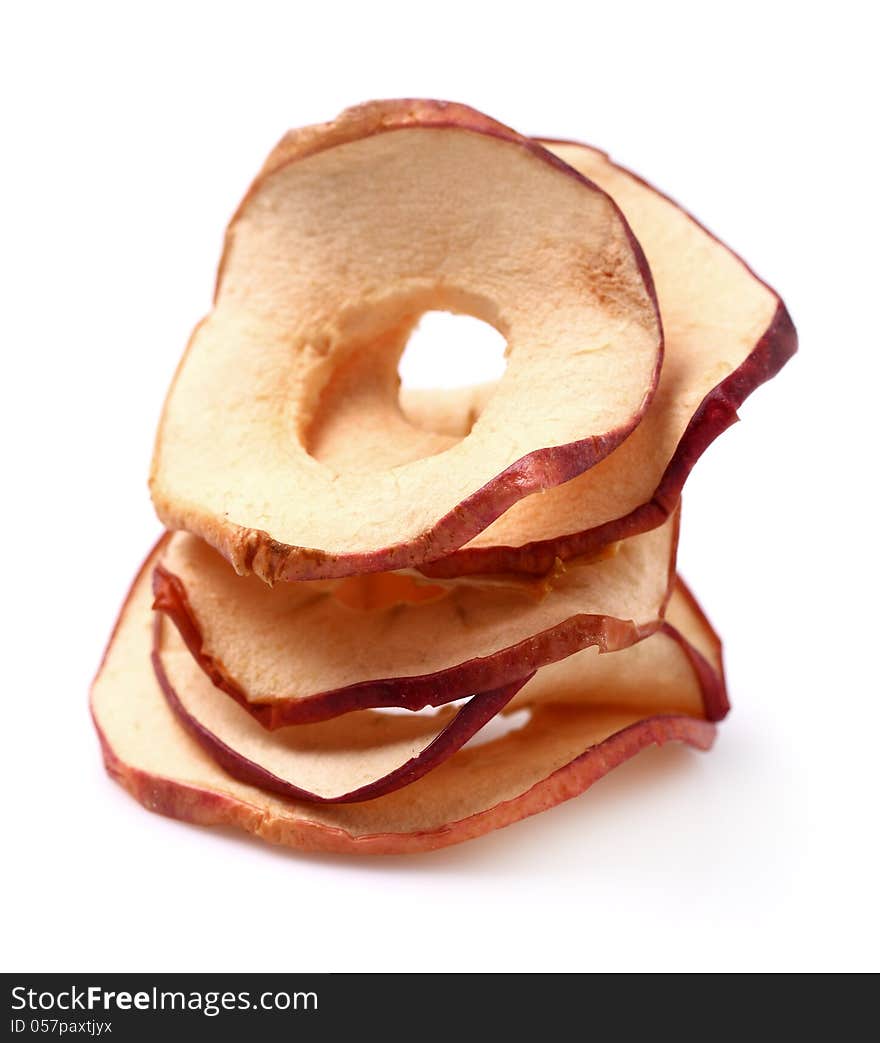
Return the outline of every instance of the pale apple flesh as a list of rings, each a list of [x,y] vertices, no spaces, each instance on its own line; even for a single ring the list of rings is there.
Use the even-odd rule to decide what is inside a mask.
[[[220,555],[190,534],[173,533],[154,572],[155,604],[177,627],[191,653],[213,682],[248,710],[267,728],[314,722],[354,710],[388,705],[419,709],[503,687],[548,664],[595,645],[605,653],[627,647],[658,629],[674,581],[678,512],[661,527],[622,543],[615,555],[562,571],[542,593],[510,586],[453,585],[425,601],[389,604],[363,612],[335,597],[333,584],[289,583],[270,588],[254,577],[238,577]],[[345,581],[349,588],[373,581],[362,577]]]
[[[151,477],[153,503],[166,528],[189,530],[213,545],[241,574],[252,572],[266,581],[329,578],[417,566],[462,547],[521,498],[567,481],[598,463],[631,433],[651,401],[662,361],[662,333],[651,277],[640,248],[613,199],[541,146],[465,106],[427,101],[375,102],[345,113],[334,122],[290,133],[272,155],[228,227],[213,310],[196,329],[168,395],[157,439]],[[505,375],[466,438],[424,457],[377,470],[373,441],[359,438],[358,410],[345,411],[345,396],[323,393],[354,353],[373,353],[377,379],[391,411],[397,408],[396,367],[402,346],[395,334],[429,309],[467,312],[493,325],[508,340],[509,358]],[[349,433],[343,456],[321,447],[340,446],[340,423]],[[319,414],[336,405],[344,408],[336,422]]]
[[[654,278],[665,334],[664,362],[656,394],[637,429],[612,453],[590,470],[564,485],[518,503],[464,547],[420,568],[427,576],[444,577],[514,571],[541,575],[561,561],[594,554],[604,545],[661,524],[677,504],[688,474],[710,444],[738,419],[738,409],[755,388],[774,376],[797,350],[797,333],[783,302],[744,262],[677,204],[595,148],[568,142],[543,142],[563,160],[610,193],[621,208],[645,251]],[[474,419],[471,404],[463,398],[460,415]]]
[[[426,776],[396,792],[363,803],[326,805],[289,800],[231,778],[180,724],[162,692],[149,660],[153,631],[150,582],[153,558],[144,566],[123,609],[92,690],[91,705],[108,772],[150,810],[202,825],[234,825],[267,841],[302,849],[371,854],[388,854],[425,851],[471,839],[551,807],[584,791],[604,774],[649,745],[680,741],[707,750],[714,740],[715,726],[700,715],[658,712],[659,704],[646,693],[646,710],[630,705],[614,706],[591,701],[587,683],[582,700],[535,703],[528,724],[498,740],[476,747],[465,747]]]

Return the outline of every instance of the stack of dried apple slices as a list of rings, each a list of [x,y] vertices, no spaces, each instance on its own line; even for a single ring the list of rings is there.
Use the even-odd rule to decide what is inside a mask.
[[[675,569],[681,490],[690,469],[754,387],[775,374],[797,347],[794,329],[780,298],[678,206],[592,147],[529,139],[462,105],[407,99],[359,106],[330,123],[289,133],[271,154],[229,225],[212,311],[194,332],[165,403],[151,474],[152,501],[167,530],[137,575],[92,689],[92,710],[108,771],[148,808],[192,822],[235,824],[272,842],[308,849],[376,853],[428,850],[478,836],[572,797],[645,746],[678,740],[706,750],[728,708],[719,639]],[[496,385],[447,392],[400,392],[397,363],[420,314],[439,309],[468,313],[493,325],[508,340],[508,369]],[[496,724],[514,713],[527,720],[504,733]]]

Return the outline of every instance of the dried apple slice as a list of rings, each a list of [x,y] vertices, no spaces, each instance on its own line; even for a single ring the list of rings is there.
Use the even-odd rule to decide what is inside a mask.
[[[719,647],[713,631],[679,579],[661,628],[649,638],[613,655],[600,656],[597,649],[584,650],[499,690],[475,695],[459,711],[447,706],[429,715],[390,715],[372,710],[358,711],[315,725],[291,726],[269,734],[238,703],[222,697],[195,661],[171,624],[157,617],[154,633],[153,664],[159,684],[180,723],[227,773],[241,781],[292,799],[321,803],[350,803],[374,799],[414,783],[456,753],[497,714],[547,702],[578,703],[585,701],[617,709],[718,719],[728,712]],[[694,646],[703,643],[705,655]],[[678,629],[669,621],[679,619]]]
[[[745,263],[677,204],[596,149],[572,143],[543,142],[562,159],[608,192],[618,202],[646,253],[656,286],[665,335],[664,363],[657,391],[641,423],[627,440],[597,466],[556,489],[520,502],[462,548],[420,569],[432,578],[511,571],[543,574],[556,562],[593,554],[606,543],[642,532],[662,522],[676,505],[688,474],[707,447],[738,419],[737,410],[754,389],[776,374],[797,349],[797,334],[782,300]],[[462,400],[460,416],[473,416],[471,402]],[[417,399],[412,407],[420,412],[426,403]]]
[[[651,637],[613,655],[600,655],[597,648],[589,648],[542,668],[501,711],[508,714],[535,702],[552,701],[557,703],[582,702],[587,690],[591,702],[625,708],[698,716],[714,722],[723,719],[729,711],[720,640],[683,580],[677,576],[673,592],[665,611],[663,624]]]
[[[241,705],[222,696],[190,654],[182,638],[168,621],[157,615],[154,631],[153,666],[160,686],[179,721],[221,767],[237,779],[290,798],[321,803],[348,803],[373,799],[413,783],[454,754],[503,708],[529,678],[525,677],[502,688],[473,696],[460,710],[446,707],[431,715],[391,715],[368,710],[351,713],[323,723],[286,728],[269,734]]]
[[[169,392],[156,443],[151,479],[153,502],[167,528],[191,530],[218,549],[240,573],[253,572],[266,581],[325,578],[410,567],[451,552],[480,532],[519,499],[569,480],[610,453],[636,427],[656,386],[662,353],[662,335],[649,271],[639,246],[611,198],[537,144],[465,106],[427,101],[391,101],[350,109],[331,123],[290,133],[272,153],[229,226],[212,313],[196,328]],[[429,439],[426,457],[393,465],[394,459],[377,459],[375,439],[361,438],[362,408],[329,419],[324,412],[344,407],[345,397],[325,392],[355,353],[372,353],[388,411],[397,409],[396,367],[402,346],[395,332],[435,308],[469,313],[495,326],[507,339],[510,359],[504,376],[468,435],[450,447]],[[344,454],[320,450],[330,431],[335,448],[346,442]],[[401,413],[396,430],[409,428]]]
[[[630,645],[658,628],[674,575],[678,512],[664,526],[622,543],[618,552],[592,564],[573,567],[552,579],[542,597],[527,587],[456,585],[424,591],[429,599],[401,604],[393,598],[373,608],[353,608],[365,586],[369,594],[376,582],[413,583],[400,575],[352,577],[342,585],[291,583],[269,588],[254,577],[238,577],[225,560],[202,541],[184,532],[171,536],[154,576],[155,606],[173,620],[194,657],[216,685],[234,697],[267,728],[318,721],[356,709],[392,705],[418,709],[501,687],[592,644],[608,652]]]
[[[396,792],[361,804],[319,805],[287,800],[231,778],[180,725],[159,687],[149,659],[152,636],[150,580],[152,561],[147,561],[124,608],[92,690],[91,706],[108,772],[149,809],[194,823],[235,825],[266,840],[303,849],[352,853],[389,854],[430,850],[473,838],[551,807],[578,794],[617,765],[649,745],[679,740],[707,750],[713,741],[715,725],[697,716],[657,713],[660,706],[646,690],[647,713],[633,706],[603,706],[590,701],[588,688],[579,702],[536,704],[527,725],[497,741],[463,749],[424,778]],[[645,643],[667,640],[667,635],[658,632]],[[624,664],[630,652],[614,653]]]

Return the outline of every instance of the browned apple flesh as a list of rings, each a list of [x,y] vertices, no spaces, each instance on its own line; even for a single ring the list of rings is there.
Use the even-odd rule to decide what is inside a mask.
[[[612,199],[541,146],[465,106],[427,101],[375,102],[343,113],[335,122],[290,133],[273,152],[229,225],[213,309],[196,329],[165,403],[151,474],[152,501],[167,528],[192,531],[220,551],[240,573],[252,572],[266,581],[325,578],[410,567],[449,553],[476,536],[522,497],[567,481],[598,463],[634,429],[653,395],[662,355],[662,335],[651,280],[641,249]],[[494,326],[508,340],[507,370],[467,435],[451,445],[408,423],[397,402],[396,369],[405,331],[423,312],[440,309],[468,313]],[[387,424],[367,420],[361,407],[347,408],[358,386],[345,385],[345,368],[361,352],[375,359],[371,379],[395,421],[393,442],[376,438]],[[409,430],[419,445],[396,452]]]
[[[559,157],[607,191],[620,206],[645,251],[655,282],[665,334],[664,362],[657,391],[641,423],[626,441],[595,467],[559,487],[519,502],[460,550],[421,569],[433,577],[515,571],[542,574],[558,560],[593,554],[603,545],[660,524],[677,504],[683,485],[694,464],[716,437],[737,420],[737,410],[755,388],[776,374],[797,349],[797,334],[783,302],[744,262],[673,201],[596,149],[572,143],[545,142]],[[473,422],[473,403],[462,397],[458,423]],[[414,398],[412,409],[421,410],[425,397]],[[446,394],[447,411],[453,408]]]
[[[585,671],[583,697],[565,702],[537,701],[525,726],[483,746],[467,746],[428,775],[401,790],[364,803],[325,805],[289,800],[231,778],[180,724],[162,693],[150,663],[153,624],[150,583],[153,558],[145,564],[124,607],[92,690],[92,709],[108,772],[149,809],[194,823],[234,825],[272,842],[309,850],[383,854],[423,851],[464,841],[525,818],[580,793],[622,761],[649,745],[679,740],[706,750],[714,738],[714,726],[704,718],[689,695],[666,713],[666,704],[651,693],[652,679],[640,664],[645,700],[642,708],[628,698],[619,706],[594,701],[590,694],[589,671]],[[669,645],[675,650],[700,643],[708,649],[718,646],[712,633],[686,633]],[[698,611],[684,612],[686,626],[709,626]],[[632,650],[616,653],[625,685]],[[643,644],[670,642],[668,631],[660,631]],[[701,684],[703,675],[695,670],[690,686]]]
[[[171,536],[155,571],[156,606],[175,623],[195,659],[218,686],[236,699],[266,727],[313,722],[356,709],[392,705],[418,709],[505,686],[543,666],[594,645],[607,653],[630,645],[658,629],[674,576],[678,521],[677,511],[663,526],[622,543],[614,555],[564,570],[536,594],[532,587],[461,585],[424,589],[402,576],[352,578],[338,584],[299,582],[269,587],[254,577],[238,577],[223,558],[201,540],[182,532]],[[400,601],[395,597],[370,605],[371,592],[378,581],[414,586],[427,599]]]

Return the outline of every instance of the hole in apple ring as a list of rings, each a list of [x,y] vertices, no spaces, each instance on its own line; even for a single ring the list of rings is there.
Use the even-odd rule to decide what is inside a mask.
[[[326,381],[305,434],[305,446],[311,457],[338,474],[378,472],[444,452],[467,437],[505,371],[507,343],[503,335],[490,324],[469,314],[445,311],[428,311],[414,324],[411,314],[394,327],[342,354]]]

